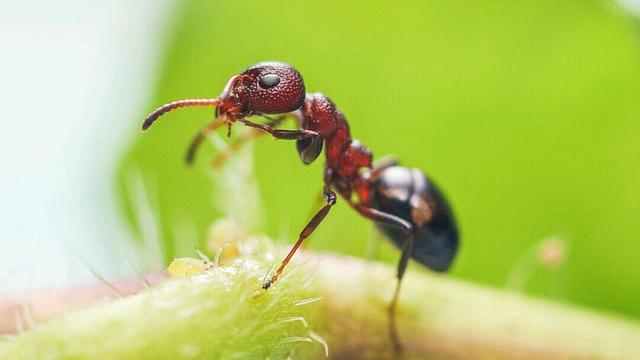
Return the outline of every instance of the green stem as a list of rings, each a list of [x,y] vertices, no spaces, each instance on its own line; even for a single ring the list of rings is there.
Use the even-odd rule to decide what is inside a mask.
[[[394,287],[394,269],[384,265],[350,258],[304,252],[303,257],[310,259],[304,266],[294,264],[286,270],[286,275],[268,291],[260,290],[260,284],[271,262],[244,259],[191,278],[175,278],[136,295],[101,304],[61,317],[0,344],[0,358],[23,359],[65,358],[82,359],[108,358],[113,359],[181,359],[196,358],[219,359],[285,359],[289,356],[320,359],[324,354],[321,335],[329,343],[330,359],[369,359],[392,358],[394,354],[388,337],[386,307]],[[404,346],[403,359],[446,358],[484,359],[507,358],[529,359],[560,358],[583,359],[631,359],[640,357],[640,326],[627,320],[555,303],[532,299],[502,291],[489,289],[419,271],[415,265],[405,279],[398,309],[399,334]]]
[[[267,292],[261,291],[260,286],[269,267],[264,262],[253,259],[241,259],[228,266],[216,268],[198,276],[172,279],[135,295],[95,305],[87,309],[64,316],[25,332],[0,345],[0,359],[238,359],[284,359],[293,354],[300,343],[312,342],[312,329],[306,324],[318,302],[299,305],[301,301],[317,296],[311,288],[303,283],[306,278],[302,272],[293,272],[277,286]]]
[[[419,266],[413,264],[403,282],[397,315],[399,335],[404,345],[403,360],[452,358],[483,359],[640,359],[640,324],[625,319],[563,304],[535,299],[499,290],[486,288],[417,270]],[[326,318],[327,339],[336,358],[380,359],[393,357],[393,352],[387,333],[386,307],[394,289],[394,269],[387,266],[341,257],[327,255],[322,257],[315,278],[327,301],[323,302],[330,316]]]

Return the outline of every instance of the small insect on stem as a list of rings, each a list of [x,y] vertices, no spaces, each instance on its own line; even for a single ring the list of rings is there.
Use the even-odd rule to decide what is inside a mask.
[[[267,290],[276,283],[297,250],[322,222],[336,203],[338,194],[362,216],[374,222],[376,226],[401,252],[396,275],[397,281],[396,290],[388,311],[391,338],[396,349],[400,349],[400,342],[395,325],[395,317],[401,283],[410,258],[432,270],[440,272],[448,270],[457,254],[459,235],[453,212],[447,200],[432,180],[420,170],[401,166],[394,158],[384,157],[378,162],[373,162],[373,154],[357,140],[352,139],[346,118],[328,97],[320,93],[307,93],[302,77],[296,69],[286,63],[264,62],[255,65],[230,79],[219,97],[214,99],[190,99],[173,102],[158,108],[145,119],[142,126],[143,132],[162,115],[174,109],[190,106],[216,106],[216,119],[197,133],[189,147],[186,159],[187,163],[193,163],[196,150],[206,136],[223,124],[228,124],[228,132],[235,121],[279,139],[296,141],[296,147],[303,164],[309,164],[316,160],[325,148],[325,166],[322,189],[325,196],[325,203],[311,218],[300,234],[296,243],[284,259],[274,275],[267,280],[262,287]],[[279,129],[280,122],[270,117],[278,113],[282,118],[290,116],[296,119],[296,130]],[[230,144],[229,153],[241,145],[259,136],[251,135]],[[250,116],[267,117],[267,123],[258,123],[248,120]],[[216,159],[225,159],[229,154],[225,153]]]

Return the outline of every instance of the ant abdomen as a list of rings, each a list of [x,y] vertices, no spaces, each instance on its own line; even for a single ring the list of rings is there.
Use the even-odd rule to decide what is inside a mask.
[[[408,234],[397,227],[378,222],[376,226],[388,237],[395,246],[402,249],[408,236],[414,236],[413,248],[410,257],[434,271],[445,271],[450,267],[457,252],[459,235],[456,223],[450,207],[446,199],[432,181],[419,169],[393,166],[382,171],[373,187],[372,204],[376,209],[399,217],[410,222],[414,228],[412,233]]]

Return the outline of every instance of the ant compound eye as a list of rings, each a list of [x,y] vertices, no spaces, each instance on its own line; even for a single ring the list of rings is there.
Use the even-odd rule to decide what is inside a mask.
[[[267,74],[263,76],[262,76],[259,81],[259,86],[264,89],[269,89],[279,84],[281,80],[280,76],[276,74]]]

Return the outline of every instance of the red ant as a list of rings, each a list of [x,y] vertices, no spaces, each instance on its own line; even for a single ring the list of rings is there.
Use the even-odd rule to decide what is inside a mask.
[[[449,204],[433,182],[421,170],[399,166],[394,159],[387,158],[372,164],[372,153],[358,141],[351,138],[347,120],[330,99],[321,93],[306,94],[304,83],[300,73],[290,65],[276,62],[264,62],[255,65],[230,79],[219,97],[214,99],[190,99],[171,102],[157,109],[146,118],[142,126],[143,131],[152,125],[161,115],[178,108],[190,106],[216,106],[216,118],[197,134],[188,149],[186,161],[192,163],[197,148],[207,135],[221,125],[227,124],[229,133],[236,120],[244,125],[261,130],[278,139],[295,140],[301,160],[306,164],[313,162],[320,154],[324,145],[326,158],[323,193],[327,202],[313,217],[301,232],[297,241],[273,276],[262,286],[265,290],[275,283],[300,245],[318,226],[336,203],[336,190],[350,206],[364,217],[374,221],[379,230],[396,246],[402,251],[397,270],[397,283],[393,298],[389,305],[389,326],[394,345],[399,346],[395,325],[395,310],[402,280],[410,257],[436,272],[446,271],[450,267],[458,249],[458,230]],[[298,130],[285,130],[276,128],[288,114],[297,120]],[[261,116],[269,120],[265,124],[249,121],[249,116]],[[277,118],[269,118],[270,114],[282,114]],[[236,145],[249,139],[241,138]]]

